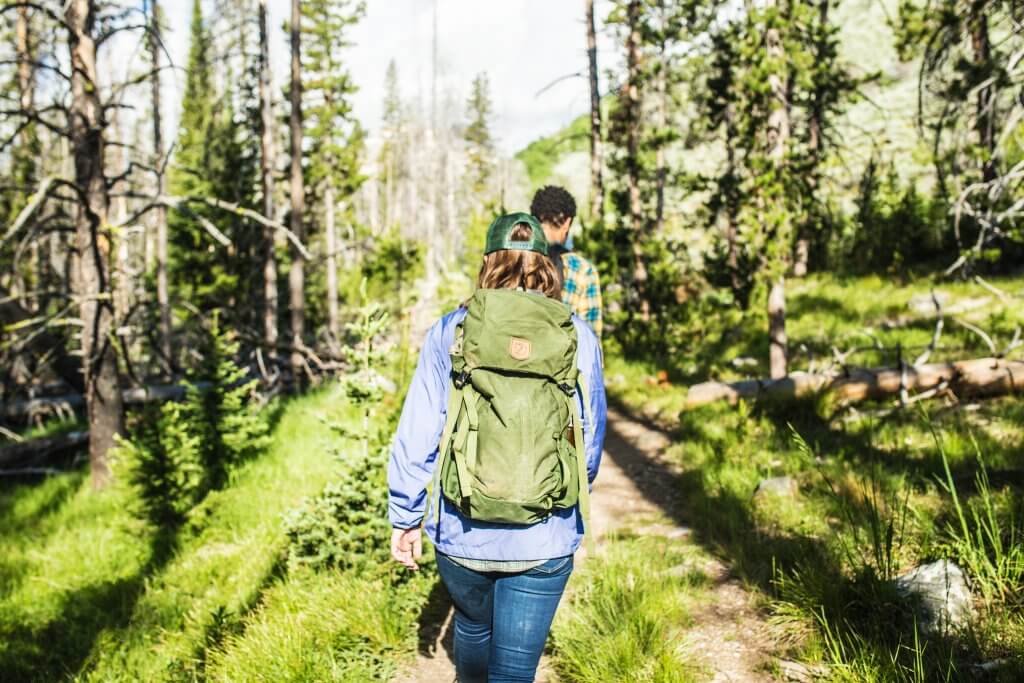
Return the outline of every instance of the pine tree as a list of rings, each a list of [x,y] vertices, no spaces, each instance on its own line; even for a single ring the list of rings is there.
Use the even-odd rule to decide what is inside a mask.
[[[401,142],[403,131],[403,107],[399,87],[397,66],[392,58],[389,62],[385,75],[385,92],[383,103],[381,134],[382,140],[378,158],[379,176],[383,185],[383,219],[385,230],[390,230],[396,227],[397,214],[399,201],[397,192],[399,183],[405,174],[406,161]]]
[[[470,181],[473,192],[478,196],[485,191],[493,169],[494,143],[490,129],[490,122],[492,107],[489,90],[489,81],[486,72],[481,72],[474,78],[467,104],[466,114],[468,121],[464,134],[467,150]]]
[[[337,343],[340,333],[338,310],[336,215],[339,206],[345,206],[344,220],[350,222],[354,219],[349,200],[357,192],[364,180],[360,172],[364,135],[352,112],[352,97],[357,88],[345,66],[344,51],[350,44],[347,37],[350,27],[359,21],[365,10],[365,4],[351,0],[307,0],[302,6],[303,51],[302,56],[303,94],[303,114],[305,133],[311,144],[307,167],[307,178],[310,192],[323,208],[326,260],[327,327],[332,343]]]
[[[251,208],[255,205],[256,171],[257,160],[251,149],[251,139],[235,108],[236,95],[232,84],[223,92],[216,91],[212,62],[213,40],[205,25],[199,0],[194,0],[190,34],[190,47],[175,156],[168,183],[171,194],[176,196],[217,198]],[[250,325],[257,313],[252,307],[235,305],[250,298],[250,293],[258,290],[259,272],[252,267],[259,244],[259,230],[249,221],[238,215],[193,202],[184,210],[169,215],[170,246],[169,270],[180,297],[205,312],[225,305],[232,322]],[[200,217],[217,227],[232,243],[227,246],[217,243],[202,225]]]
[[[1012,204],[1016,197],[1006,189],[1016,184],[996,181],[1012,164],[1007,157],[1012,148],[1005,142],[1013,137],[1007,126],[1018,126],[1024,102],[1019,95],[1021,80],[1020,57],[1024,42],[1019,3],[1002,0],[900,0],[898,19],[895,24],[899,54],[905,60],[922,58],[919,98],[919,123],[930,130],[939,190],[944,199],[961,203],[953,223],[954,235],[962,255],[954,266],[976,261],[983,247],[993,240],[997,246],[1014,241],[1012,221],[993,223],[989,211]],[[961,223],[960,214],[983,219]],[[1018,224],[1018,249],[1024,237]],[[972,206],[970,211],[963,211],[963,199]],[[1004,260],[1013,253],[1012,249],[1004,254]]]
[[[811,197],[826,155],[836,113],[847,103],[856,84],[835,56],[834,29],[827,24],[827,14],[806,0],[781,0],[758,8],[750,7],[745,15],[719,28],[712,37],[705,96],[699,100],[707,125],[716,132],[727,153],[725,169],[714,179],[710,213],[725,218],[727,246],[727,266],[734,291],[742,301],[755,281],[769,288],[768,309],[772,376],[786,375],[785,295],[784,278],[792,264],[796,236],[820,220],[820,208]]]
[[[205,474],[204,491],[223,486],[230,469],[259,453],[269,443],[268,428],[252,399],[257,380],[246,380],[247,372],[236,363],[240,345],[234,332],[222,326],[219,315],[215,314],[209,328],[205,333],[201,350],[203,359],[193,373],[186,400],[200,443],[201,460]]]

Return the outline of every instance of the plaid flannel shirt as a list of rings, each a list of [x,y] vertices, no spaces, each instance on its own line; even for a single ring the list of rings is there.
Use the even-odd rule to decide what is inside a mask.
[[[572,311],[589,324],[600,340],[602,329],[602,316],[600,283],[597,271],[589,261],[574,252],[568,252],[563,255],[563,280],[562,301],[569,305]]]

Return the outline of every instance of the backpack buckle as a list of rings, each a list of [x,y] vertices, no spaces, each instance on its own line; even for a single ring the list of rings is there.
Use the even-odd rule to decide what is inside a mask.
[[[469,380],[469,373],[464,370],[458,373],[452,372],[452,378],[453,384],[456,389],[462,389]]]
[[[561,383],[557,385],[566,395],[571,397],[575,395],[575,387],[567,383]]]

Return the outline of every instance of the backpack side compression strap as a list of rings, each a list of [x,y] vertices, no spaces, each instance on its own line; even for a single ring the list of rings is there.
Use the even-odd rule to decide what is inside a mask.
[[[574,427],[574,441],[576,445],[576,457],[578,466],[579,492],[579,505],[584,528],[584,541],[587,545],[588,554],[593,554],[595,549],[595,538],[590,525],[590,500],[589,481],[585,441],[583,437],[581,413],[574,394],[570,398]],[[592,421],[593,417],[590,410],[589,399],[589,392],[585,378],[581,373],[577,379],[584,410],[587,416],[588,420]],[[593,423],[590,430],[594,428]]]
[[[435,494],[438,498],[433,508],[439,522],[440,515],[441,501],[440,476],[444,463],[450,448],[453,432],[463,404],[463,389],[457,389],[453,382],[449,382],[449,398],[446,413],[446,419],[439,445],[439,449],[431,484],[427,488],[427,508],[424,516],[426,520]]]

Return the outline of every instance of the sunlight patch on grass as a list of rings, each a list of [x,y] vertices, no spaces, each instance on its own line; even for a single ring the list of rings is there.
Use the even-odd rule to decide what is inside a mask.
[[[689,606],[707,577],[687,563],[687,558],[664,539],[642,537],[613,539],[606,543],[607,552],[587,561],[572,579],[566,601],[561,607],[552,631],[553,663],[560,676],[577,683],[604,683],[608,681],[627,683],[680,683],[697,680],[697,670],[689,654],[681,650],[682,635],[689,622]]]

